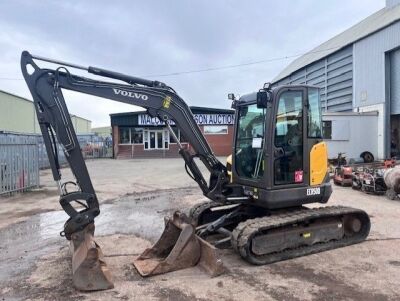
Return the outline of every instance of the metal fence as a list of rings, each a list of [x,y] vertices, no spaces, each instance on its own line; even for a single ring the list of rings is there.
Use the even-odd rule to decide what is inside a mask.
[[[94,135],[78,135],[78,139],[81,149],[82,149],[82,153],[85,159],[92,158],[112,158],[112,141],[111,137],[104,138]]]
[[[112,158],[112,141],[110,137],[106,138],[101,137],[94,135],[89,134],[85,135],[81,134],[82,135],[77,135],[84,159],[103,158]],[[39,149],[39,168],[42,169],[48,168],[50,167],[45,146],[43,142],[43,138],[41,136],[37,136],[37,141]],[[62,145],[58,145],[58,153],[59,163],[62,165],[67,163],[64,153],[61,146]]]
[[[17,191],[22,191],[39,186],[39,174],[38,145],[35,137],[11,135],[0,136],[0,194],[16,192]]]
[[[41,135],[25,135],[9,133],[0,133],[0,195],[20,191],[24,191],[39,186],[39,169],[44,169],[50,167],[45,146]],[[85,159],[100,158],[108,158],[112,157],[112,142],[111,137],[105,138],[100,137],[93,134],[78,135],[78,139],[83,155]],[[59,161],[61,165],[67,163],[62,147],[58,144]]]

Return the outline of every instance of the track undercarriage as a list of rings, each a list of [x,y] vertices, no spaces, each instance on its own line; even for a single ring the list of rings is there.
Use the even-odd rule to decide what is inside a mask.
[[[212,202],[206,202],[195,206],[190,212],[190,216],[197,222],[196,234],[220,248],[232,246],[240,255],[244,259],[252,264],[261,265],[289,259],[350,245],[361,242],[368,236],[370,228],[370,221],[368,216],[364,211],[347,207],[327,207],[313,208],[299,207],[280,210],[269,211],[263,208],[246,205],[223,205]]]

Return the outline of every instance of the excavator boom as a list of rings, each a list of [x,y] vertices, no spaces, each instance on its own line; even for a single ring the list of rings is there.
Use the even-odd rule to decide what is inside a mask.
[[[72,241],[74,281],[75,286],[82,290],[94,290],[111,288],[111,277],[106,268],[100,248],[93,238],[95,217],[100,214],[99,203],[88,172],[63,95],[62,89],[88,94],[146,108],[149,114],[165,123],[179,147],[179,153],[184,160],[187,172],[197,183],[205,196],[216,201],[223,201],[226,196],[222,194],[222,189],[228,182],[226,167],[216,158],[194,119],[190,109],[174,90],[163,83],[134,77],[95,67],[85,67],[32,55],[26,51],[22,53],[21,62],[22,73],[33,97],[38,120],[43,137],[54,179],[58,184],[60,196],[60,204],[69,217],[61,234]],[[189,243],[177,244],[174,249],[175,261],[171,257],[158,259],[157,263],[163,261],[163,268],[153,266],[154,273],[164,272],[197,263],[200,259],[200,248],[205,245],[214,248],[198,238],[194,237],[194,225],[175,218],[170,221],[170,231],[167,235],[179,239],[181,234],[192,233],[185,238]],[[58,156],[57,140],[61,146],[76,180],[73,184],[77,188],[73,191],[67,191],[67,185],[71,187],[71,181],[63,182]],[[95,80],[71,74],[66,66],[83,70],[96,75],[122,81],[127,84]],[[170,126],[170,122],[174,122],[187,140],[194,152],[189,151],[181,145]],[[194,159],[198,157],[210,173],[209,183],[203,176]],[[41,69],[33,60],[39,60],[60,65],[57,69]],[[160,243],[162,248],[166,248],[175,242]],[[84,210],[75,209],[75,203],[82,205]],[[143,264],[143,260],[137,265],[138,269],[148,263]],[[151,275],[147,270],[141,274]],[[95,279],[89,284],[86,279]],[[210,259],[216,261],[216,257]]]
[[[222,200],[226,197],[221,193],[222,187],[228,182],[226,168],[215,156],[195,121],[190,109],[184,101],[177,95],[173,89],[160,82],[142,79],[94,67],[87,68],[67,63],[34,56],[24,51],[21,60],[22,72],[33,97],[41,131],[44,138],[54,179],[59,185],[61,197],[60,202],[63,208],[72,219],[66,227],[65,232],[68,238],[70,234],[93,222],[94,217],[100,213],[97,197],[90,179],[62,92],[65,89],[92,95],[146,108],[149,114],[160,119],[171,131],[171,137],[176,138],[169,124],[173,120],[193,149],[194,153],[182,147],[180,143],[176,141],[180,147],[179,152],[183,158],[192,178],[197,182],[204,195],[213,200]],[[119,80],[129,83],[129,85],[109,82],[98,81],[71,74],[65,67],[60,67],[55,70],[38,68],[33,59],[61,64],[85,70],[94,74]],[[78,192],[67,193],[65,185],[62,180],[55,139],[59,141],[62,146],[69,164],[80,188]],[[80,216],[70,204],[76,200],[86,201],[88,206],[84,216]],[[210,180],[208,184],[194,160],[195,156],[201,160],[210,173]],[[27,70],[33,68],[33,73]]]

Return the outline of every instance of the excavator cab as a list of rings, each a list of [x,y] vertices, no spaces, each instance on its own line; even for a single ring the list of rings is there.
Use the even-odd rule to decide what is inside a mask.
[[[268,89],[242,96],[239,100],[234,102],[233,106],[236,110],[236,124],[235,129],[232,162],[232,183],[243,185],[244,193],[252,197],[261,206],[271,209],[282,208],[290,206],[299,206],[305,203],[318,202],[323,203],[327,201],[331,193],[327,169],[327,150],[326,145],[322,140],[322,125],[319,90],[315,87],[302,85],[300,86],[282,86],[272,89]]]

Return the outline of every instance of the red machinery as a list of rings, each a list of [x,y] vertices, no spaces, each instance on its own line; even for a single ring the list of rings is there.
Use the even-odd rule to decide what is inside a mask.
[[[353,175],[353,171],[352,167],[346,165],[346,160],[344,156],[342,156],[346,153],[339,153],[338,155],[337,162],[338,160],[337,165],[338,164],[334,171],[334,175],[333,180],[334,184],[344,186],[352,186],[353,178],[352,173]]]

